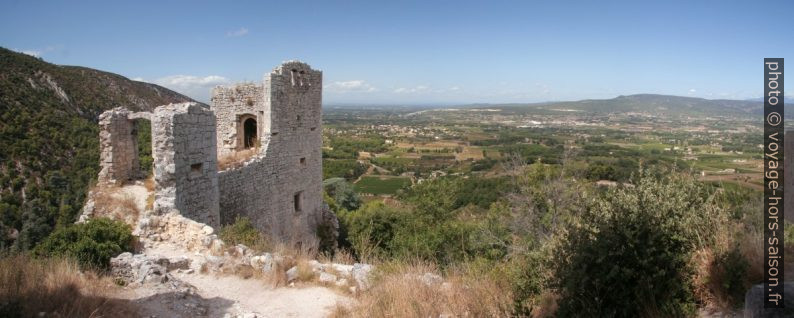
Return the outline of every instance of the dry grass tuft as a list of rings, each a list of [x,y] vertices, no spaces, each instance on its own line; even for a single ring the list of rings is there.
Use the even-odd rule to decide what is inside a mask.
[[[429,283],[420,278],[426,273],[438,273],[434,266],[426,263],[417,263],[413,264],[386,264],[382,273],[375,277],[375,285],[365,293],[360,294],[358,305],[352,308],[337,307],[331,316],[343,317],[437,317],[443,315],[466,317],[498,317],[511,315],[512,297],[497,281],[458,271],[447,276],[444,283]]]
[[[714,246],[702,248],[694,252],[691,263],[695,271],[693,279],[694,292],[697,299],[704,303],[706,307],[722,312],[732,312],[743,300],[744,293],[751,285],[763,282],[763,233],[756,231],[753,231],[729,238],[729,234],[720,234]],[[723,233],[737,233],[727,230]]]
[[[254,156],[259,153],[260,148],[256,147],[238,151],[225,155],[218,157],[218,170],[220,171],[237,168],[242,166],[245,162]]]
[[[290,259],[286,259],[282,262],[277,262],[274,267],[270,272],[263,275],[263,280],[273,286],[274,288],[288,285],[286,271],[294,265],[294,260]]]
[[[143,183],[148,192],[152,192],[155,190],[156,184],[154,179],[154,175],[153,174],[146,178]]]
[[[122,221],[129,225],[134,226],[137,222],[141,213],[133,196],[129,194],[122,193],[122,189],[117,186],[102,184],[104,185],[98,185],[91,189],[90,193],[92,198],[95,203],[94,213],[93,217],[106,217],[115,220]]]
[[[331,256],[330,254],[324,253],[318,255],[318,260],[322,263],[332,263],[352,265],[357,262],[356,261],[352,254],[346,249],[336,249]]]
[[[137,309],[130,303],[125,301],[109,299],[107,296],[114,283],[108,278],[101,278],[91,272],[80,273],[77,262],[61,259],[31,259],[27,256],[17,255],[0,259],[0,317],[35,317],[44,312],[46,316],[63,317],[137,317]]]
[[[311,265],[309,265],[308,260],[304,259],[299,259],[297,265],[297,280],[301,282],[311,282],[315,280],[316,276],[312,269]]]

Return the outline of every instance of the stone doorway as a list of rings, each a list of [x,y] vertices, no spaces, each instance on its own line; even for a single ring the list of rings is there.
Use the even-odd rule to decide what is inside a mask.
[[[244,134],[243,143],[244,149],[247,149],[258,146],[257,141],[257,124],[255,118],[248,118],[244,120],[243,126]]]

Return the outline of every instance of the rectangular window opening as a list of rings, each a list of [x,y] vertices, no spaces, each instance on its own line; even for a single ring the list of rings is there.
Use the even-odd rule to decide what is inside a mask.
[[[190,178],[194,178],[199,177],[202,175],[203,175],[203,164],[201,163],[190,164],[190,175],[189,173]]]
[[[300,159],[300,164],[305,165],[306,163],[306,159],[307,158],[303,157],[301,158]]]
[[[295,212],[301,212],[302,210],[302,205],[301,201],[302,197],[302,192],[297,192],[294,196],[294,208]]]

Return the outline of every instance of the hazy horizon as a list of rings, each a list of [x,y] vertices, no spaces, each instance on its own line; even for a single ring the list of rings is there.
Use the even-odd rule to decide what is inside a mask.
[[[787,57],[794,49],[794,45],[768,30],[794,30],[794,23],[789,19],[764,20],[766,7],[775,6],[780,13],[790,11],[794,4],[781,1],[752,4],[724,2],[640,4],[621,0],[604,3],[576,2],[537,4],[451,2],[376,4],[355,1],[341,4],[300,2],[246,3],[225,4],[211,1],[157,3],[157,11],[138,3],[5,1],[0,17],[0,46],[39,57],[56,64],[85,66],[115,73],[134,79],[158,84],[207,103],[211,87],[245,81],[261,82],[262,76],[283,60],[299,59],[324,72],[324,100],[329,104],[419,104],[526,103],[610,98],[643,93],[722,99],[750,99],[762,96],[760,70],[763,57]]]

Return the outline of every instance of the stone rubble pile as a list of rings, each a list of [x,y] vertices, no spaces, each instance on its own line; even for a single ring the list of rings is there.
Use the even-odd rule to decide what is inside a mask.
[[[149,215],[141,218],[133,234],[139,237],[150,247],[159,242],[169,242],[193,252],[197,252],[203,254],[207,254],[211,253],[220,254],[223,249],[224,245],[223,241],[219,239],[215,233],[213,228],[205,224],[197,222],[182,216],[175,212],[171,212],[163,215]]]
[[[273,253],[256,254],[242,243],[228,248],[211,227],[174,213],[162,215],[147,214],[141,217],[133,233],[140,238],[144,248],[149,249],[164,243],[169,243],[194,253],[176,258],[155,257],[144,254],[123,253],[111,260],[114,275],[128,283],[166,283],[174,278],[168,273],[175,270],[185,274],[202,273],[230,273],[243,266],[248,266],[266,275],[272,274],[289,266],[285,273],[288,284],[298,281],[298,268],[296,260],[291,257]],[[353,265],[331,263],[323,264],[316,260],[309,260],[308,265],[317,281],[323,284],[346,287],[353,292],[370,288],[369,274],[375,268],[371,265],[358,263]]]
[[[153,257],[142,254],[134,254],[126,252],[110,259],[111,267],[111,273],[118,279],[122,279],[127,284],[145,284],[149,283],[162,284],[166,283],[170,281],[175,281],[170,272],[174,271],[183,272],[189,274],[195,271],[190,267],[191,259],[184,257],[169,258],[161,257]]]

